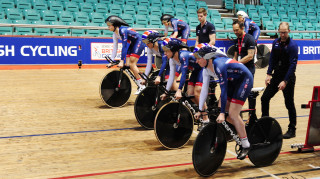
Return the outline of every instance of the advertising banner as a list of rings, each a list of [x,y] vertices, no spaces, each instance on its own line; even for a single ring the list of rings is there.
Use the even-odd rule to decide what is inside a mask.
[[[111,55],[113,50],[114,50],[112,38],[67,38],[63,37],[59,38],[37,37],[0,37],[0,64],[5,65],[32,64],[76,64],[81,60],[83,64],[106,64],[105,55]],[[299,47],[299,61],[308,60],[320,60],[320,40],[296,40]],[[220,48],[223,52],[227,52],[227,49],[234,43],[229,40],[216,40],[216,46]],[[147,60],[146,48],[137,63],[145,64]],[[271,50],[273,40],[259,40],[257,44],[266,44]],[[122,45],[120,40],[118,46],[116,59],[120,59]],[[195,44],[195,39],[190,39],[187,44],[191,46]]]

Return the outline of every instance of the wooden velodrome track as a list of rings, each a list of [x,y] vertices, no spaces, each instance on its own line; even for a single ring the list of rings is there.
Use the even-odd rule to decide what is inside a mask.
[[[133,109],[136,87],[133,88],[132,95],[127,105],[121,108],[107,108],[100,98],[99,91],[100,82],[109,69],[88,69],[84,64],[83,69],[57,69],[0,70],[0,92],[1,96],[0,105],[0,146],[0,178],[10,179],[17,178],[168,178],[199,178],[198,174],[194,171],[191,158],[192,150],[192,145],[196,136],[196,131],[187,145],[181,149],[173,150],[168,150],[161,146],[154,134],[153,130],[144,130],[136,121]],[[308,102],[312,97],[313,86],[319,86],[320,78],[320,64],[299,64],[296,71],[297,79],[295,91],[295,102],[297,110],[297,137],[284,141],[281,153],[273,165],[262,168],[255,168],[247,158],[243,161],[237,160],[234,153],[234,142],[228,143],[228,151],[222,166],[214,176],[218,178],[308,178],[320,177],[320,147],[315,147],[316,151],[311,153],[298,153],[296,149],[291,149],[290,145],[294,143],[304,143],[309,113],[309,109],[301,109],[300,105]],[[282,127],[283,132],[287,131],[288,117],[281,91],[272,99],[270,115],[277,118]],[[257,69],[255,79],[255,87],[263,86],[266,73],[266,69]],[[257,114],[261,116],[260,105],[260,95],[257,100]]]

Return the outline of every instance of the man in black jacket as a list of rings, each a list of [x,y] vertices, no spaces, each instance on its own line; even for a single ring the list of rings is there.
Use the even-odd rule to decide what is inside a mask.
[[[288,131],[282,136],[286,139],[295,137],[296,127],[296,111],[294,101],[294,91],[296,78],[295,73],[298,57],[298,47],[295,41],[292,40],[289,36],[290,28],[289,30],[289,25],[286,21],[279,24],[279,30],[280,38],[274,40],[272,47],[272,51],[270,57],[268,70],[266,80],[265,78],[266,89],[263,94],[261,98],[262,112],[262,116],[269,116],[269,104],[272,97],[280,90],[282,90],[285,101],[285,105],[288,110],[289,116],[289,120]]]

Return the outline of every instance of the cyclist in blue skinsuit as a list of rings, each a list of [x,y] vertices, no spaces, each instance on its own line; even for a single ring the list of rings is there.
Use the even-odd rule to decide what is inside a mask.
[[[145,76],[146,74],[148,76],[152,68],[152,63],[153,55],[156,55],[155,59],[156,58],[158,57],[162,59],[162,65],[158,75],[155,81],[155,84],[159,84],[163,73],[165,70],[165,79],[169,79],[169,69],[165,69],[170,67],[167,64],[167,57],[164,53],[163,48],[162,50],[164,40],[160,40],[163,36],[162,34],[157,31],[153,30],[148,30],[150,31],[145,31],[142,35],[142,41],[146,44],[148,48],[147,51],[147,55],[148,59],[147,60],[147,64],[145,72]],[[177,86],[176,82],[174,82],[172,88],[172,90],[177,90]],[[180,74],[181,73],[176,73],[176,79]]]
[[[243,23],[244,23],[245,29],[245,33],[247,33],[251,35],[255,38],[256,42],[257,42],[258,39],[260,34],[260,29],[258,25],[253,21],[250,19],[249,18],[247,14],[243,11],[239,11],[237,12],[238,20]]]
[[[166,88],[168,91],[171,88],[175,74],[177,65],[181,70],[181,77],[178,89],[175,95],[176,99],[180,99],[182,96],[182,89],[186,81],[186,77],[188,74],[188,70],[192,70],[191,76],[190,76],[187,88],[187,92],[188,96],[193,95],[196,97],[192,100],[195,104],[199,104],[199,100],[202,83],[202,68],[196,63],[196,59],[193,55],[193,53],[182,49],[189,47],[184,43],[177,39],[172,38],[167,45],[163,46],[163,49],[168,58],[170,58],[169,65],[170,63],[170,73]],[[163,99],[167,94],[164,94],[160,97]],[[203,120],[207,120],[207,116],[206,118]]]
[[[145,85],[142,85],[141,82],[142,80],[139,74],[139,70],[137,66],[137,63],[146,45],[142,42],[142,38],[140,34],[131,28],[129,27],[125,27],[129,25],[124,21],[124,20],[117,16],[109,16],[106,20],[109,30],[114,32],[113,35],[113,51],[111,57],[112,60],[114,60],[117,54],[118,44],[118,40],[119,38],[122,42],[122,50],[120,63],[118,65],[121,69],[126,61],[126,65],[130,66],[130,69],[133,73],[135,77],[140,83],[138,84],[139,86],[137,92],[134,94],[139,94],[145,87]],[[125,61],[127,57],[129,60]]]
[[[253,78],[251,73],[246,66],[233,59],[224,56],[219,52],[218,48],[208,44],[199,44],[194,50],[194,55],[197,59],[197,62],[200,66],[205,68],[203,75],[204,85],[200,95],[200,101],[199,106],[203,106],[203,105],[208,93],[208,89],[207,83],[211,76],[218,77],[220,83],[221,93],[220,99],[221,111],[219,115],[216,119],[218,123],[225,121],[225,113],[227,110],[229,114],[227,118],[228,122],[234,125],[239,136],[241,140],[242,145],[242,149],[237,158],[243,160],[249,152],[250,148],[250,144],[248,140],[245,128],[245,124],[240,116],[240,112],[253,86]],[[200,115],[199,113],[196,115]]]
[[[163,14],[160,19],[163,25],[164,23],[165,27],[165,38],[168,34],[168,29],[170,25],[172,27],[174,32],[170,36],[170,38],[177,38],[181,36],[181,41],[187,44],[187,40],[189,36],[190,32],[190,28],[188,24],[185,22],[179,19],[174,18],[172,15],[167,14]]]

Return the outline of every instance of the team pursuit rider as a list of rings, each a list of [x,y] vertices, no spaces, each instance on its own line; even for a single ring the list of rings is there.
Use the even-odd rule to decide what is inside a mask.
[[[140,34],[128,26],[129,26],[124,20],[117,16],[111,15],[113,16],[109,16],[106,20],[109,30],[114,32],[113,35],[113,46],[114,48],[111,57],[112,60],[114,60],[117,54],[118,44],[118,40],[119,38],[122,42],[122,50],[120,64],[119,62],[118,67],[122,68],[125,62],[127,66],[129,66],[135,77],[138,81],[138,89],[135,94],[139,94],[145,87],[145,85],[141,84],[142,80],[139,74],[139,70],[137,66],[137,63],[146,45],[142,42],[142,38]],[[127,57],[129,60],[125,61]]]
[[[174,16],[167,14],[163,14],[160,19],[163,25],[165,25],[165,37],[167,37],[168,33],[168,28],[171,27],[173,28],[173,32],[170,36],[170,38],[177,38],[181,36],[181,41],[187,44],[187,41],[190,33],[190,29],[189,25],[185,22],[179,19],[174,18]]]
[[[206,86],[210,77],[218,77],[220,83],[221,93],[220,100],[221,111],[219,115],[216,119],[218,123],[222,123],[225,119],[225,113],[227,110],[229,114],[227,118],[227,121],[234,125],[239,136],[241,140],[242,146],[241,152],[238,154],[237,158],[242,160],[244,160],[250,149],[250,144],[248,140],[245,128],[245,125],[240,115],[243,106],[253,86],[253,78],[251,73],[247,67],[237,61],[222,55],[218,48],[208,44],[199,44],[194,50],[194,55],[197,59],[197,63],[202,67],[204,67],[205,72],[203,73],[205,86],[203,88],[200,95],[200,101],[199,106],[203,106],[203,105],[208,93],[208,86]],[[200,112],[196,115],[199,116]]]

